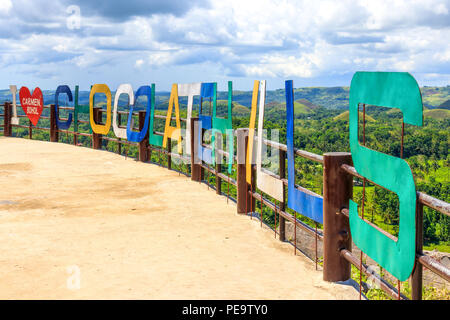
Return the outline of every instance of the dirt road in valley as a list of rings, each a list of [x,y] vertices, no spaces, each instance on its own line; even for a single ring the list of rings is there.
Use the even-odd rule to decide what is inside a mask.
[[[137,162],[112,153],[58,143],[0,137],[0,299],[254,299],[358,299],[358,293],[353,287],[323,282],[321,271],[316,271],[313,262],[302,255],[294,256],[292,246],[275,239],[272,231],[260,227],[259,223],[244,216],[236,215],[236,205],[217,195],[203,184],[196,183],[177,173],[154,165]]]

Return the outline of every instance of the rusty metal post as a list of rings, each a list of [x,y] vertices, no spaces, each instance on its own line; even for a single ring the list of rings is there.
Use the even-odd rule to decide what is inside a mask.
[[[216,176],[215,174],[216,190],[216,194],[220,195],[222,194],[221,187],[222,180],[218,175],[221,171],[221,165],[216,163],[215,168]]]
[[[204,170],[203,166],[200,165],[200,182],[205,180],[205,181],[206,181],[207,185],[208,183],[208,189],[209,187],[208,180],[207,182],[205,179],[205,168]]]
[[[256,213],[256,199],[253,195],[256,191],[256,165],[252,163],[251,168],[251,183],[246,185],[248,186],[249,192],[247,192],[248,198],[248,203],[251,220],[253,217],[254,213]]]
[[[101,149],[102,147],[102,136],[103,135],[92,132],[93,144],[93,149]],[[93,108],[93,118],[96,123],[101,123],[102,117],[102,113],[101,108],[97,107],[98,108]]]
[[[279,167],[280,179],[284,179],[286,175],[286,151],[280,149],[279,152]],[[279,240],[284,242],[285,240],[285,219],[283,216],[279,215]],[[286,200],[286,196],[284,184],[283,185],[283,200],[284,201],[280,202],[279,208],[282,212],[286,210],[285,205]]]
[[[11,136],[12,134],[12,125],[11,121],[12,113],[12,106],[10,102],[5,102],[4,105],[4,136]]]
[[[247,205],[251,200],[248,194],[249,187],[246,180],[246,152],[248,145],[248,129],[244,128],[240,128],[236,130],[237,136],[237,200],[237,213],[242,214],[247,214],[250,210],[250,205]]]
[[[167,162],[168,160],[167,167],[170,171],[172,168],[171,154],[172,150],[172,143],[171,138],[168,138],[167,147],[167,153],[168,151],[167,155],[168,157]]]
[[[198,157],[198,145],[196,142],[198,138],[198,131],[197,133],[199,127],[198,124],[199,118],[191,118],[191,126],[190,131],[191,137],[190,141],[191,145],[191,180],[194,181],[200,182],[201,180],[201,169],[200,161]]]
[[[216,161],[215,168],[215,172],[216,190],[216,194],[221,195],[222,193],[221,188],[222,180],[218,175],[221,171],[221,162],[222,156],[220,152],[218,152],[219,148],[222,149],[222,133],[220,132],[216,132],[215,141],[215,151],[216,149],[215,156],[215,163]]]
[[[78,125],[78,114],[75,115],[75,110],[76,106],[74,106],[74,110],[73,121],[74,125],[73,132],[73,144],[76,146],[78,142],[77,136],[78,128],[77,123]]]
[[[340,250],[344,248],[351,251],[351,238],[348,217],[340,213],[343,207],[348,207],[350,199],[352,195],[352,176],[340,169],[341,164],[347,164],[351,165],[351,154],[343,152],[330,152],[323,155],[324,162],[323,175],[323,215],[324,227],[323,250],[324,254],[323,269],[323,279],[330,282],[345,281],[349,279],[351,275],[351,266],[349,262],[340,256]]]
[[[120,143],[121,139],[122,138],[118,138],[118,154],[121,155],[122,153],[121,151],[122,147],[122,143]],[[118,125],[120,128],[121,124],[121,115],[119,112],[118,117]]]
[[[50,141],[53,142],[58,142],[59,138],[59,134],[56,121],[56,108],[54,104],[51,104],[50,107]]]
[[[147,131],[144,139],[140,142],[139,143],[139,160],[143,162],[147,162],[149,158],[148,155],[149,136],[148,131]],[[139,130],[142,130],[145,124],[146,110],[141,110],[143,111],[139,111]]]
[[[423,275],[423,267],[421,263],[416,258],[415,262],[415,266],[412,273],[410,280],[411,280],[411,294],[412,300],[422,300]],[[416,253],[422,254],[423,246],[423,205],[417,200],[416,211]]]

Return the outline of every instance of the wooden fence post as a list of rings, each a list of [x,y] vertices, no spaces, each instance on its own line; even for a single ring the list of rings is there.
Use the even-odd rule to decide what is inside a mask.
[[[149,140],[149,135],[148,131],[147,131],[144,139],[140,142],[139,143],[139,160],[145,162],[147,162],[149,158],[148,154],[149,154],[148,150]],[[146,111],[145,110],[141,110],[140,112],[139,110],[139,130],[142,130],[145,124]]]
[[[248,128],[240,128],[236,130],[237,136],[237,213],[242,214],[246,214],[250,212],[252,197],[248,194],[249,188],[246,179],[246,152],[248,145]]]
[[[340,250],[344,248],[351,251],[351,238],[348,217],[340,213],[341,209],[349,206],[349,200],[352,195],[352,176],[344,172],[340,167],[343,163],[351,165],[352,158],[350,153],[340,152],[333,152],[331,153],[325,153],[323,157],[324,161],[323,176],[323,217],[324,225],[323,250],[324,254],[323,271],[323,279],[330,282],[345,281],[349,279],[351,275],[351,264],[340,255]]]
[[[93,131],[92,130],[93,145],[92,143],[93,149],[101,149],[102,145],[102,135],[100,134],[98,134]],[[98,108],[93,108],[93,118],[96,123],[101,123],[102,117],[102,113],[101,108],[97,107]]]
[[[416,259],[414,268],[412,274],[410,278],[411,282],[411,294],[412,300],[422,300],[423,274],[423,267],[421,263]],[[416,253],[422,254],[423,252],[423,206],[417,199],[416,212]]]
[[[198,156],[198,143],[197,145],[198,134],[199,133],[195,131],[199,128],[198,124],[199,118],[191,118],[191,126],[190,131],[191,137],[190,141],[191,145],[191,180],[194,181],[200,182],[202,177],[201,172],[202,172],[200,162],[200,160]]]
[[[58,142],[59,138],[59,135],[56,120],[56,108],[55,104],[51,104],[50,107],[50,141],[53,142]]]
[[[4,105],[4,136],[8,136],[8,137],[12,135],[12,126],[11,122],[12,112],[12,106],[10,102],[5,102]]]

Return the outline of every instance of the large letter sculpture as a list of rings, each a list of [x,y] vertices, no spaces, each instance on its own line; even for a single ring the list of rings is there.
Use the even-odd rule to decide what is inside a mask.
[[[165,148],[167,147],[168,139],[177,139],[178,143],[178,153],[182,154],[181,134],[181,130],[180,117],[178,97],[178,85],[173,83],[170,96],[168,108],[166,118],[164,134],[163,143],[163,147]],[[170,124],[172,116],[172,109],[175,104],[176,127],[172,127]]]
[[[407,162],[399,158],[369,149],[359,144],[358,139],[358,107],[359,103],[394,108],[398,108],[403,112],[404,122],[418,126],[422,125],[423,117],[421,93],[416,81],[409,73],[379,72],[356,72],[351,83],[349,104],[350,120],[350,147],[354,166],[358,173],[373,182],[397,194],[399,198],[399,232],[397,242],[391,239],[375,229],[358,216],[356,202],[350,201],[350,227],[352,238],[356,245],[389,272],[401,281],[407,280],[412,271],[415,259],[415,226],[416,192],[413,176]]]
[[[109,131],[111,126],[111,93],[109,87],[105,84],[94,84],[91,90],[89,99],[90,105],[90,122],[92,129],[94,133],[106,135]],[[106,115],[107,113],[106,123],[103,125],[97,124],[94,120],[93,112],[94,106],[94,97],[96,93],[105,93],[107,100],[107,106]]]
[[[178,97],[187,97],[188,99],[187,110],[186,133],[185,139],[186,143],[186,153],[189,154],[191,153],[191,134],[190,134],[193,103],[193,97],[200,94],[201,83],[191,83],[189,84],[178,84]]]
[[[226,143],[229,155],[228,158],[228,173],[231,173],[234,159],[234,138],[232,132],[232,82],[228,81],[228,95],[227,118],[221,118],[217,116],[217,83],[202,83],[200,99],[199,118],[199,125],[198,148],[201,159],[206,163],[214,165],[216,164],[216,134],[226,135],[227,139]],[[212,116],[202,115],[202,102],[204,98],[210,98],[212,102]],[[211,134],[211,148],[202,147],[203,141],[203,130],[209,130]],[[221,150],[223,147],[223,142],[220,148]]]
[[[150,115],[149,134],[149,144],[159,147],[162,147],[163,143],[163,136],[157,135],[155,134],[154,129],[155,108],[155,84],[151,84],[151,111]]]
[[[246,180],[248,184],[252,184],[252,172],[251,168],[253,161],[253,153],[254,131],[255,131],[254,126],[256,119],[257,104],[259,87],[259,81],[255,79],[252,96],[251,109],[249,127],[248,143],[246,157]]]
[[[117,121],[119,99],[121,94],[127,94],[128,96],[128,105],[133,105],[135,100],[134,94],[133,91],[131,84],[120,84],[115,94],[115,97],[113,113],[113,120],[112,125],[114,133],[118,138],[127,139],[127,129],[123,128],[120,128]]]
[[[59,118],[59,96],[62,92],[63,93],[67,94],[69,102],[73,101],[73,98],[72,93],[68,85],[61,85],[57,87],[55,94],[55,112],[56,112],[55,116],[56,122],[58,129],[65,130],[67,130],[70,126],[72,122],[72,117],[73,117],[72,113],[69,113],[69,118],[65,121],[61,121]]]
[[[285,82],[286,99],[287,133],[287,146],[288,168],[288,207],[293,210],[319,223],[323,224],[323,198],[312,193],[308,193],[304,191],[297,189],[295,185],[295,176],[294,131],[294,104],[293,81],[289,80]]]
[[[127,140],[135,142],[141,142],[145,137],[147,133],[149,126],[149,120],[151,113],[152,94],[152,90],[150,86],[141,86],[137,91],[135,97],[135,103],[139,96],[146,96],[147,98],[146,114],[145,116],[144,125],[141,131],[137,132],[133,131],[133,114],[134,104],[131,105],[128,117],[127,127],[126,131],[127,135]]]
[[[259,82],[259,110],[258,125],[257,148],[256,162],[257,168],[256,172],[257,178],[256,184],[259,189],[269,195],[280,201],[283,201],[283,183],[281,180],[277,179],[269,174],[265,173],[262,168],[263,134],[264,108],[265,109],[266,81],[264,80]],[[250,130],[254,131],[256,119],[256,111],[257,106],[256,101],[252,101],[252,107],[251,114],[255,116],[251,118],[249,126]],[[253,142],[252,147],[253,149]]]
[[[212,116],[203,115],[202,112],[203,99],[208,98],[212,99],[212,109],[215,110],[216,109],[217,97],[216,98],[217,87],[216,83],[201,83],[201,89],[199,107],[199,127],[198,144],[198,148],[199,158],[203,161],[209,164],[214,164],[215,162],[212,155],[212,151],[214,148],[214,134],[212,131]],[[208,130],[211,134],[211,149],[203,147],[203,130]]]
[[[12,104],[13,110],[13,114],[11,118],[11,124],[16,125],[20,124],[19,123],[19,118],[17,115],[17,105],[16,101],[17,87],[16,85],[10,85],[9,87],[12,95],[13,101],[13,106]]]
[[[232,127],[232,81],[228,81],[228,98],[227,117],[226,119],[217,117],[217,103],[213,109],[212,122],[212,143],[213,147],[212,152],[212,158],[215,165],[215,160],[216,144],[214,143],[215,139],[215,133],[218,132],[223,135],[226,135],[226,145],[228,146],[227,150],[229,154],[228,159],[228,173],[232,174],[231,173],[234,160],[234,137]],[[215,92],[215,99],[217,99],[217,95]],[[216,86],[213,90],[217,91]]]
[[[81,113],[86,113],[86,114],[90,112],[90,106],[88,105],[80,105],[78,104],[79,100],[79,86],[77,85],[75,86],[74,103],[74,112],[73,114],[74,132],[78,132],[78,115]],[[92,128],[89,128],[89,129],[91,133]]]

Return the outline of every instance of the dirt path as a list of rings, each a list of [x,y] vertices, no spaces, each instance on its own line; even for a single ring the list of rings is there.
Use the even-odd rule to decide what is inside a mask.
[[[208,190],[206,186],[155,165],[141,163],[112,153],[58,143],[0,137],[0,299],[264,299],[358,299],[357,292],[352,287],[323,282],[321,271],[316,271],[313,262],[303,256],[294,256],[291,245],[279,242],[269,230],[262,230],[257,222],[236,214],[236,205]]]

